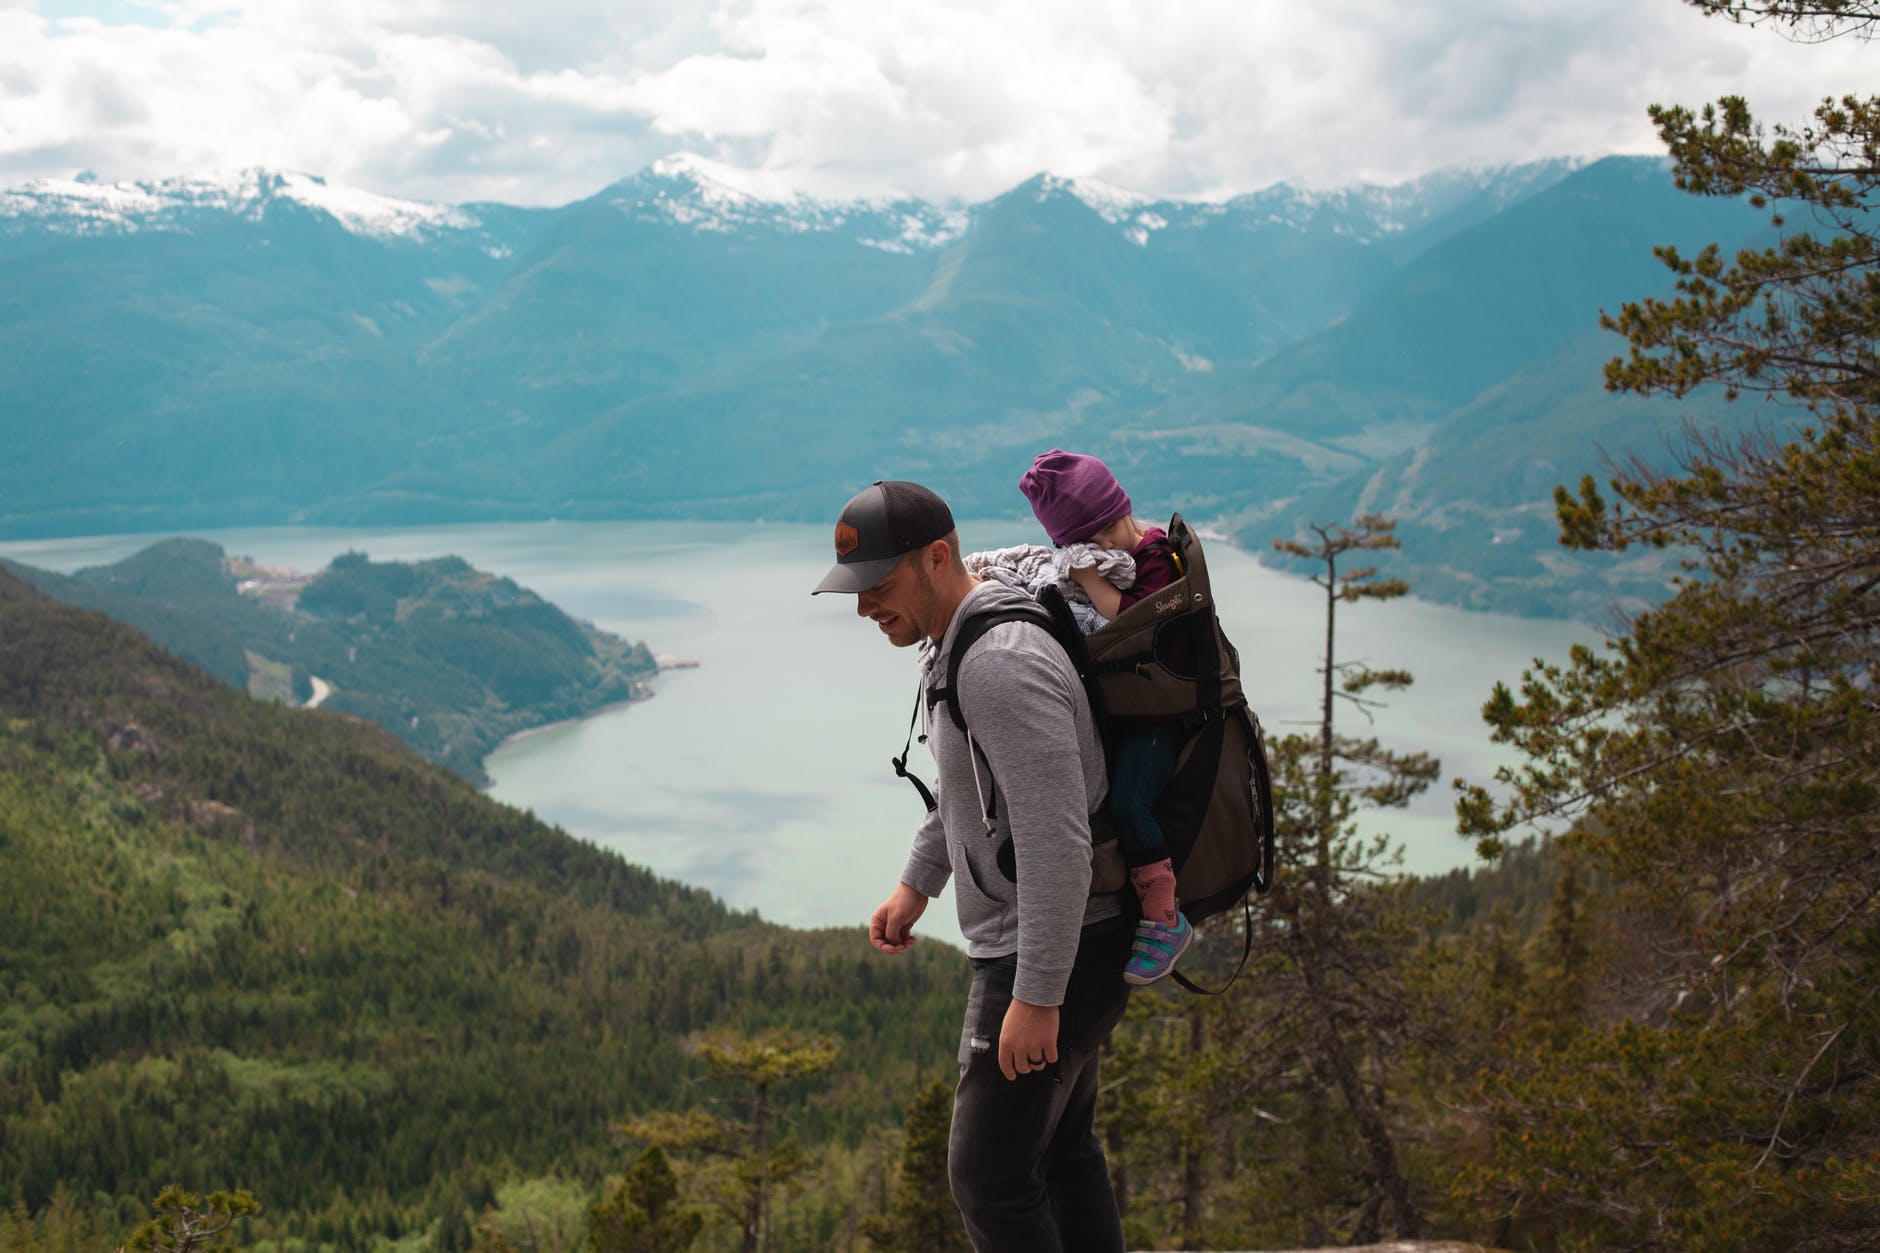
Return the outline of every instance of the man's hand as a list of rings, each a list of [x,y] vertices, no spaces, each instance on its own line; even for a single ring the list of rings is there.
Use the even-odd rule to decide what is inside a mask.
[[[1015,1080],[1018,1075],[1041,1069],[1058,1061],[1059,1007],[1034,1005],[1014,998],[1009,1005],[1003,1022],[999,1045],[999,1066],[1006,1079]]]
[[[872,945],[882,953],[893,955],[904,952],[917,941],[911,929],[927,907],[929,898],[902,882],[871,915],[869,938]]]

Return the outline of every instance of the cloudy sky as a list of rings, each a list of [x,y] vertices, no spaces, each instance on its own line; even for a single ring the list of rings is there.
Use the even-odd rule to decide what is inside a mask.
[[[1396,181],[1448,165],[1518,161],[1548,155],[1659,151],[1644,113],[1652,101],[1693,103],[1741,92],[1766,116],[1799,121],[1824,93],[1875,90],[1880,47],[1848,38],[1810,47],[1704,18],[1676,0],[351,0],[0,0],[0,187],[87,170],[108,181],[263,166],[304,171],[393,196],[553,205],[582,197],[670,152],[691,151],[764,173],[766,183],[829,196],[899,191],[946,202],[985,199],[1042,170],[1164,195],[1220,197],[1288,180],[1317,186]]]

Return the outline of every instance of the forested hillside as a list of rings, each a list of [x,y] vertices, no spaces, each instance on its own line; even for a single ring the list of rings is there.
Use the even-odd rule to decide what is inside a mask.
[[[252,701],[98,614],[59,605],[0,571],[0,1210],[40,1217],[117,1238],[162,1185],[249,1187],[266,1207],[253,1232],[318,1236],[327,1248],[357,1248],[446,1225],[467,1241],[468,1223],[506,1182],[553,1175],[594,1185],[626,1160],[608,1122],[685,1103],[702,1066],[685,1043],[699,1029],[789,1027],[836,1038],[840,1057],[818,1084],[781,1089],[802,1138],[832,1151],[896,1117],[906,1095],[949,1064],[963,961],[939,945],[892,964],[873,961],[859,934],[798,933],[763,924],[481,797],[465,782],[355,719]]]
[[[241,1237],[266,1249],[449,1252],[628,1244],[657,1229],[673,1248],[730,1249],[763,1230],[780,1250],[948,1248],[942,1145],[965,964],[931,943],[894,962],[866,952],[859,934],[770,928],[497,805],[358,720],[252,701],[107,620],[0,575],[0,1242],[29,1253],[98,1249],[122,1238],[162,1186],[245,1187],[263,1203]],[[1651,792],[1612,791],[1568,842],[1511,847],[1493,869],[1391,886],[1389,845],[1355,834],[1356,806],[1399,803],[1438,776],[1429,758],[1340,733],[1275,737],[1282,861],[1274,894],[1218,920],[1184,969],[1217,986],[1252,952],[1225,996],[1143,991],[1113,1041],[1101,1118],[1133,1247],[1301,1248],[1422,1232],[1514,1249],[1857,1250],[1874,1217],[1872,963],[1870,857],[1821,833],[1870,830],[1872,752],[1867,723],[1828,723],[1826,757],[1804,744],[1768,778],[1735,765],[1737,804],[1694,762],[1663,813]],[[1550,726],[1533,684],[1491,711],[1526,743]],[[1754,935],[1786,898],[1805,929],[1765,950]],[[1391,592],[1357,568],[1330,581],[1329,604]],[[1779,719],[1855,708],[1855,692],[1766,711]],[[1627,712],[1626,754],[1658,735],[1645,704]],[[1797,767],[1819,774],[1792,811],[1778,780]],[[750,1147],[754,1099],[762,1099],[773,1137],[759,1154]],[[1796,839],[1773,845],[1754,836],[1785,821]]]
[[[299,576],[247,566],[208,541],[172,538],[115,563],[64,576],[0,561],[2,566],[62,601],[98,610],[143,632],[158,644],[254,696],[298,703],[317,698],[322,707],[371,719],[427,757],[474,781],[484,781],[482,761],[506,736],[644,696],[657,664],[644,644],[629,643],[569,616],[509,579],[476,570],[455,556],[414,563],[372,561],[362,553],[344,553],[317,574]]]

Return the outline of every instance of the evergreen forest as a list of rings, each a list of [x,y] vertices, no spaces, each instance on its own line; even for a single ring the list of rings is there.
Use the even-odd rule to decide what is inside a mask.
[[[866,959],[862,945],[763,924],[480,796],[471,785],[358,719],[251,700],[101,615],[60,604],[0,573],[0,1060],[0,1209],[14,1213],[0,1246],[31,1249],[22,1221],[62,1248],[104,1247],[167,1185],[248,1188],[265,1208],[248,1230],[343,1249],[443,1232],[428,1248],[467,1248],[468,1223],[510,1182],[552,1176],[596,1184],[622,1157],[611,1124],[685,1103],[706,1068],[686,1047],[693,1032],[791,1030],[850,1042],[841,1074],[809,1091],[785,1083],[799,1134],[820,1144],[858,1146],[949,1059],[961,978],[957,955],[937,950],[891,965]]]

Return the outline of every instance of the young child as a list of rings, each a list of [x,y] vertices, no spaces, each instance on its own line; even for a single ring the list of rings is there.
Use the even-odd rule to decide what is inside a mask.
[[[1140,900],[1142,916],[1124,979],[1134,985],[1148,985],[1167,977],[1196,934],[1178,908],[1175,874],[1165,838],[1152,809],[1173,770],[1181,742],[1181,729],[1174,721],[1132,726],[1119,744],[1111,780],[1109,809],[1117,824],[1130,880]],[[1094,457],[1055,449],[1037,457],[1018,485],[1056,546],[1085,542],[1129,552],[1135,561],[1135,582],[1119,589],[1093,567],[1074,568],[1072,574],[1105,620],[1176,581],[1181,576],[1163,529],[1141,525],[1133,515],[1130,498],[1103,462]]]

